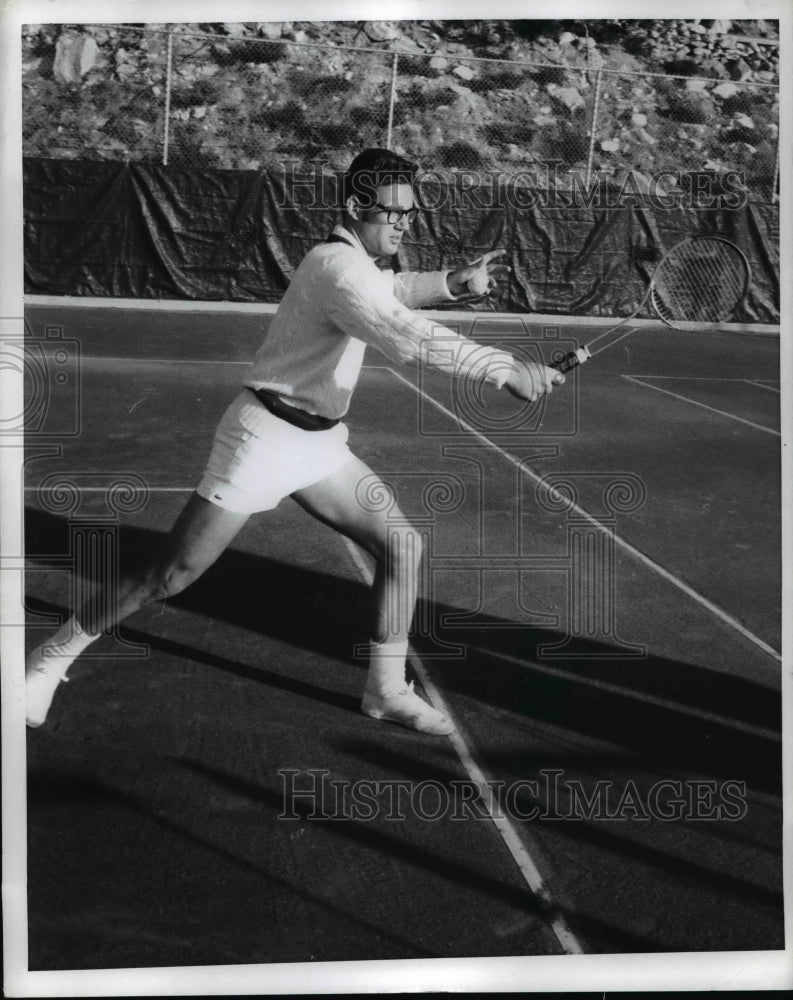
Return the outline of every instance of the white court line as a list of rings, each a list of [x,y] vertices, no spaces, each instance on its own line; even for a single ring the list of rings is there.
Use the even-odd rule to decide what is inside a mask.
[[[602,533],[609,535],[620,548],[691,598],[720,620],[780,663],[782,654],[752,632],[731,615],[605,526],[582,507],[568,498],[559,495],[566,505]],[[471,425],[438,402],[395,370],[390,369],[392,375],[423,397],[433,406],[499,454],[538,485],[544,482],[544,478],[529,466],[496,444]],[[551,489],[551,496],[557,491]]]
[[[777,386],[758,381],[746,379],[748,380],[745,380],[747,384],[758,387],[780,394],[780,388]]]
[[[155,363],[168,364],[196,364],[219,365],[233,365],[252,366],[252,360],[199,359],[179,358],[115,357],[86,355],[81,355],[80,360],[96,362],[149,364]],[[387,366],[379,365],[363,365],[362,370],[373,370],[380,369],[390,371]]]
[[[753,382],[749,379],[736,377],[694,376],[665,375],[645,374],[634,374],[633,378],[639,379],[656,380],[689,381],[724,382],[732,382],[741,383],[750,382],[750,384],[762,384],[759,382]],[[772,380],[768,379],[763,382],[778,382],[778,380]]]
[[[560,945],[566,954],[584,954],[584,949],[562,915],[555,908],[548,888],[518,829],[499,807],[490,782],[475,760],[469,747],[441,692],[431,679],[417,654],[412,650],[408,657],[433,707],[450,718],[454,728],[449,738],[468,776],[476,786],[485,809],[513,858],[533,896],[539,900],[546,911],[546,918]],[[373,574],[356,544],[342,535],[343,540],[360,575],[367,584],[372,585]]]
[[[125,492],[136,493],[170,493],[193,492],[196,487],[136,487],[131,485],[128,487],[124,484]],[[44,487],[24,486],[24,492],[46,493],[61,492],[64,487],[58,485],[50,487]],[[108,493],[108,487],[85,487],[79,487],[79,492],[93,492]],[[99,476],[108,474],[100,471],[95,473]],[[68,472],[63,475],[68,477]]]
[[[253,361],[247,361],[215,359],[163,358],[135,357],[116,357],[81,355],[80,360],[85,361],[115,363],[156,364],[176,364],[180,365],[197,364],[222,365],[238,365],[251,366]]]
[[[640,386],[664,394],[719,415],[751,427],[755,429],[778,437],[782,436],[779,431],[756,423],[690,398],[644,381],[634,376],[624,375],[621,377]]]

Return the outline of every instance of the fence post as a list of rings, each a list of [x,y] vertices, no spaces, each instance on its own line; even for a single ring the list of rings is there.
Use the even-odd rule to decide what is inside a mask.
[[[394,108],[396,96],[396,89],[398,69],[398,53],[394,51],[393,58],[391,84],[389,103],[386,143],[386,148],[390,150],[392,136]]]
[[[166,76],[164,117],[163,154],[163,165],[168,166],[170,109],[171,97],[172,61],[173,41],[173,32],[169,26],[167,37]]]
[[[590,135],[590,140],[587,160],[585,180],[585,186],[588,190],[590,183],[597,124],[601,91],[602,73],[602,67],[599,67],[597,73],[595,87],[595,92]]]

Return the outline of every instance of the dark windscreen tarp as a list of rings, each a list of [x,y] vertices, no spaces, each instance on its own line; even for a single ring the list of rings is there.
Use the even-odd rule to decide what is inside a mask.
[[[24,159],[25,286],[27,293],[79,296],[278,302],[305,252],[328,235],[338,218],[337,177],[319,174],[302,178],[285,173],[181,168],[151,164],[30,158]],[[427,209],[419,215],[399,255],[405,269],[451,269],[493,248],[504,247],[511,274],[491,303],[497,311],[621,317],[631,313],[641,299],[654,263],[667,248],[689,234],[721,235],[737,243],[748,256],[754,277],[740,321],[779,322],[778,205],[757,204],[700,208],[661,206],[633,193],[622,199],[612,190],[599,199],[575,198],[573,193],[510,188],[499,181],[472,187],[467,178],[463,186],[436,181],[421,192]]]

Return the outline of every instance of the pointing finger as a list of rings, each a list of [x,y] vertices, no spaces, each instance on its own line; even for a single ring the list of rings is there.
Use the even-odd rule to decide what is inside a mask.
[[[507,250],[504,248],[499,248],[485,253],[481,259],[485,261],[486,263],[496,257],[501,256],[507,253]]]

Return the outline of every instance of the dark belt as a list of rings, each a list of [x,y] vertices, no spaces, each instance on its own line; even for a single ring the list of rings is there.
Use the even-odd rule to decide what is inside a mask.
[[[260,402],[274,415],[299,428],[308,431],[318,431],[330,429],[339,423],[339,418],[333,419],[310,413],[283,402],[277,394],[263,389],[258,389],[248,386]]]

